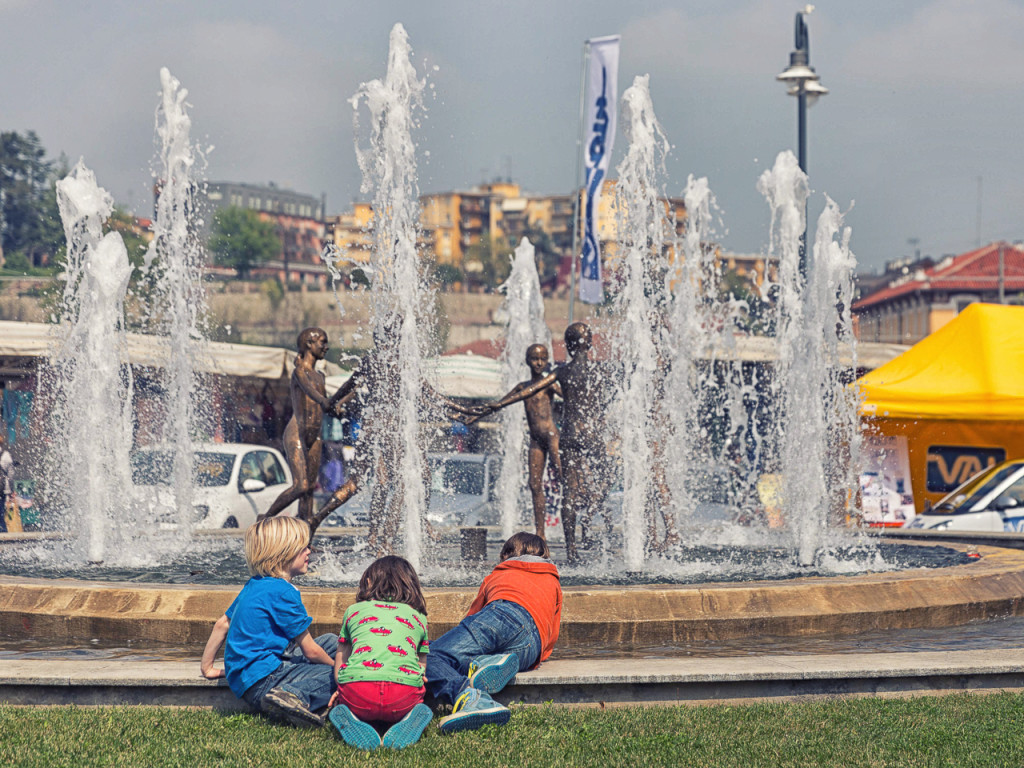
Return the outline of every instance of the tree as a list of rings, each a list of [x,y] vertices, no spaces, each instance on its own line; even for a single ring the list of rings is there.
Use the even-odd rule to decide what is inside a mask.
[[[451,264],[435,264],[432,270],[433,280],[446,289],[450,289],[453,284],[462,280],[463,276],[462,270]]]
[[[125,245],[130,263],[136,271],[143,265],[149,242],[143,234],[135,217],[121,206],[115,205],[113,212],[108,219],[104,228],[105,232],[115,231],[120,235]]]
[[[281,254],[282,250],[281,242],[275,233],[273,224],[260,219],[257,213],[251,210],[232,206],[218,210],[214,215],[212,232],[208,245],[216,264],[233,267],[238,270],[240,276],[245,277],[249,270]]]
[[[13,132],[0,132],[0,231],[3,253],[15,264],[26,264],[30,267],[43,266],[54,259],[64,242],[63,230],[58,211],[55,186],[57,178],[67,173],[66,161],[55,163],[45,158],[45,151],[35,131],[29,131],[24,134]]]
[[[753,335],[774,335],[775,328],[770,307],[776,302],[777,286],[771,286],[766,296],[749,276],[741,275],[732,269],[722,274],[718,292],[718,301],[729,301],[739,304],[741,310],[737,319],[737,330]]]

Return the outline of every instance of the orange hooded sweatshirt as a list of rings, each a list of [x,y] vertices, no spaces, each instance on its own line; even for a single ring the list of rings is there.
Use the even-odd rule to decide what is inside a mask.
[[[489,603],[499,600],[507,600],[518,604],[528,611],[537,627],[541,643],[540,663],[550,656],[559,633],[562,604],[562,594],[557,567],[551,561],[511,559],[498,564],[484,580],[466,615],[474,615]]]

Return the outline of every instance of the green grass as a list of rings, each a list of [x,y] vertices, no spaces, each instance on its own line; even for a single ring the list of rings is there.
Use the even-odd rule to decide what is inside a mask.
[[[874,766],[1024,766],[1024,695],[998,694],[983,696],[961,695],[900,700],[869,699],[741,706],[581,709],[516,707],[510,724],[445,737],[431,724],[419,743],[402,752],[359,753],[347,747],[329,726],[316,732],[276,724],[252,715],[193,710],[133,707],[84,708],[70,707],[21,708],[0,705],[0,765],[7,766],[296,766],[301,768],[359,766],[580,766],[682,766],[689,768],[704,766]]]

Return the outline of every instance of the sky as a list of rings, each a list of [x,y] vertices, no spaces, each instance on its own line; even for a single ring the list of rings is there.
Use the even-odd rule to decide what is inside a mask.
[[[620,33],[619,94],[639,75],[648,74],[655,113],[672,146],[663,181],[666,194],[681,195],[689,175],[707,177],[722,214],[715,236],[727,250],[748,254],[768,249],[770,212],[755,183],[781,150],[796,150],[797,104],[774,77],[788,65],[799,3],[777,0],[546,0],[465,1],[234,0],[93,0],[85,4],[44,0],[0,0],[0,131],[36,130],[49,154],[84,160],[120,204],[148,216],[155,159],[154,118],[164,66],[188,89],[193,140],[205,151],[204,176],[211,181],[266,182],[327,198],[327,214],[343,213],[360,196],[350,101],[362,82],[385,76],[390,28],[399,21],[408,33],[417,70],[427,81],[425,108],[416,136],[420,192],[462,189],[509,174],[528,193],[568,193],[575,184],[581,56],[585,39]],[[934,256],[965,252],[980,242],[1024,239],[1024,45],[1024,3],[1020,0],[822,0],[808,17],[811,63],[830,92],[808,112],[809,215],[813,224],[827,194],[845,211],[860,269],[870,271],[915,251]],[[620,164],[627,145],[621,121],[611,166]]]

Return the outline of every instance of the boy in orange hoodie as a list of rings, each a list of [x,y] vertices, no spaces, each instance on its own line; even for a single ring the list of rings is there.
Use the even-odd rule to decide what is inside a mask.
[[[559,633],[562,599],[558,570],[551,560],[546,540],[536,535],[521,531],[504,543],[500,556],[501,561],[485,579],[465,618],[460,624],[433,642],[427,660],[426,685],[436,699],[453,704],[453,713],[439,721],[439,728],[444,733],[474,729],[488,723],[505,724],[511,712],[490,697],[505,687],[518,673],[536,666],[549,657]]]

